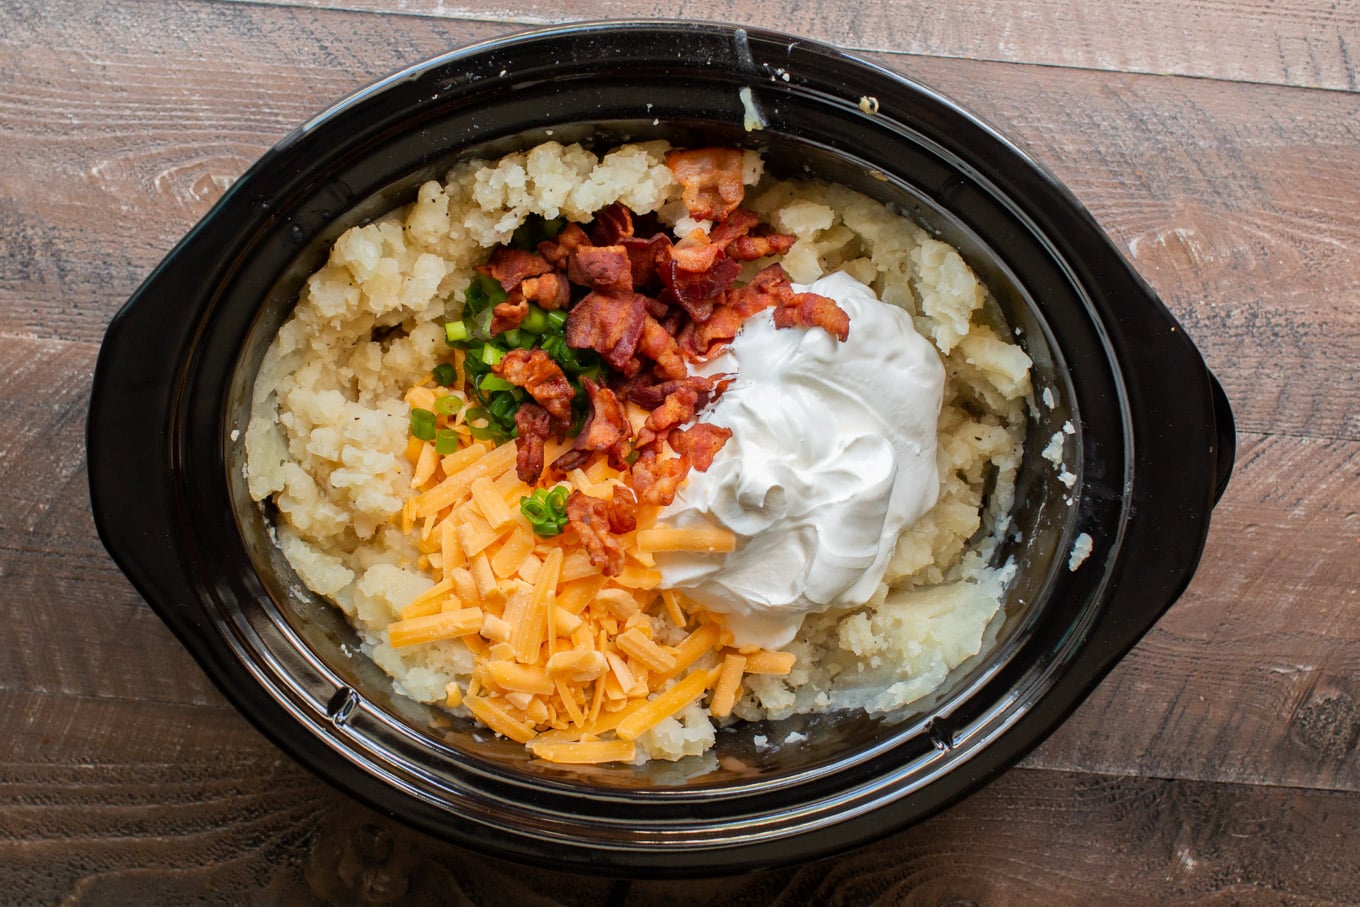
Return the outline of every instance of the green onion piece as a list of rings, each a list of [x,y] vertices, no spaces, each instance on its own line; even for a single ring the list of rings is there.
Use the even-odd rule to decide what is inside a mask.
[[[440,415],[447,416],[451,416],[457,413],[463,405],[462,399],[457,396],[452,394],[447,394],[437,398],[434,404],[435,412]]]
[[[423,441],[430,441],[436,438],[436,416],[434,412],[421,408],[412,408],[410,418],[410,431],[413,436]]]
[[[435,445],[436,453],[441,456],[445,456],[453,453],[457,451],[459,442],[457,433],[450,429],[438,429],[435,435]]]
[[[551,330],[557,331],[563,328],[567,320],[568,316],[566,312],[561,310],[554,310],[545,312]]]
[[[474,277],[465,294],[465,306],[468,313],[475,314],[483,312],[506,300],[508,294],[497,280],[487,275],[479,273]]]
[[[489,374],[482,378],[478,385],[482,391],[488,392],[505,391],[513,391],[516,387],[516,385],[498,376]]]
[[[442,363],[433,368],[433,376],[436,383],[441,386],[447,387],[453,385],[456,380],[456,371],[452,365],[447,363]]]
[[[502,335],[507,346],[513,348],[527,348],[533,345],[533,336],[519,329],[511,329]]]
[[[488,426],[469,425],[469,431],[472,437],[477,440],[491,440],[499,443],[503,439],[503,434],[496,428]]]
[[[465,321],[446,322],[445,326],[446,342],[452,344],[463,342],[469,339],[469,331],[468,326]]]
[[[495,317],[494,308],[488,308],[474,314],[468,321],[468,327],[471,337],[477,340],[486,341],[492,339],[491,327]]]
[[[481,359],[487,366],[493,366],[499,363],[507,351],[488,343],[482,349]]]
[[[521,498],[520,506],[521,512],[529,522],[535,533],[541,536],[548,537],[560,534],[566,526],[567,520],[566,512],[567,490],[564,486],[559,485],[550,490],[540,488],[535,490],[531,496],[525,496]]]
[[[541,335],[547,331],[550,324],[548,311],[531,304],[528,313],[520,324],[520,330],[536,335]]]

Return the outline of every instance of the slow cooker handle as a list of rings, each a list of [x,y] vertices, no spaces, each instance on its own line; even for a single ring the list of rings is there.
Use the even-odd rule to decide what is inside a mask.
[[[1234,467],[1236,446],[1235,422],[1226,393],[1217,378],[1210,371],[1208,375],[1211,391],[1211,398],[1217,441],[1214,449],[1216,482],[1213,502],[1216,506],[1227,486]]]

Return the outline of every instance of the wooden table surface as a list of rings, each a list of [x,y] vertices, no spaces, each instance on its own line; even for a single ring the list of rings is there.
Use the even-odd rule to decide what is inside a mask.
[[[1035,0],[1025,3],[693,0],[676,5],[573,0],[542,8],[526,0],[0,0],[0,604],[9,628],[0,639],[0,903],[881,904],[885,903],[1360,904],[1360,163],[1360,10],[1354,1]],[[443,844],[374,814],[319,781],[260,736],[225,701],[114,566],[96,537],[88,507],[83,430],[94,360],[108,320],[166,252],[256,157],[310,114],[388,71],[461,44],[548,22],[637,15],[738,20],[834,42],[926,82],[970,106],[1030,150],[1072,188],[1191,333],[1229,393],[1240,430],[1235,476],[1215,515],[1200,572],[1181,599],[1054,737],[988,788],[927,823],[838,859],[723,880],[625,883],[519,868]]]

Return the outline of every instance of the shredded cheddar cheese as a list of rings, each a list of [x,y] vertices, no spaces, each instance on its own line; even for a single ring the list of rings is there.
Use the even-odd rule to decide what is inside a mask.
[[[519,501],[535,490],[518,479],[514,442],[494,446],[473,437],[461,414],[440,417],[440,425],[458,434],[458,449],[440,456],[433,442],[411,438],[405,453],[413,468],[412,492],[400,517],[402,528],[418,540],[422,567],[435,576],[435,584],[409,602],[386,632],[393,648],[457,641],[474,653],[474,668],[467,686],[448,684],[444,705],[464,709],[493,732],[526,745],[536,758],[568,764],[635,760],[638,738],[707,695],[713,715],[726,718],[741,695],[743,676],[756,673],[789,673],[794,656],[781,652],[737,652],[722,621],[674,590],[663,588],[652,554],[673,551],[724,552],[734,550],[734,536],[717,528],[669,528],[656,523],[659,507],[638,507],[638,529],[616,536],[626,560],[616,576],[604,576],[572,529],[552,537],[539,537],[519,510]],[[626,477],[603,460],[570,472],[560,484],[607,500]],[[409,405],[430,408],[436,398],[433,388],[418,385],[405,394]],[[690,631],[673,646],[662,641],[684,630]]]

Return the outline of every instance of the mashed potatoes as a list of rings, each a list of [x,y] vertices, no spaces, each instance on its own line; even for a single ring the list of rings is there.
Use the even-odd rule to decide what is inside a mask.
[[[468,680],[474,653],[456,638],[394,649],[385,630],[435,580],[420,568],[420,552],[399,518],[413,479],[407,448],[410,410],[402,395],[448,355],[442,324],[459,315],[475,267],[531,215],[585,221],[616,200],[639,214],[653,212],[680,233],[708,225],[690,221],[660,143],[623,146],[600,157],[580,147],[550,143],[491,162],[470,162],[421,187],[416,202],[339,237],[326,264],[307,281],[296,308],[265,356],[255,386],[247,442],[249,493],[277,506],[277,542],[305,585],[342,608],[363,640],[365,651],[415,700],[444,704],[449,685]],[[838,269],[871,286],[883,301],[906,309],[945,362],[946,382],[938,432],[939,498],[934,508],[903,532],[878,590],[862,606],[810,616],[788,650],[798,657],[789,675],[751,675],[732,715],[749,720],[831,709],[894,710],[935,690],[953,668],[986,646],[1011,568],[989,565],[1006,522],[1024,439],[1030,361],[985,306],[988,293],[955,250],[873,200],[840,186],[765,178],[758,156],[745,153],[746,206],[775,228],[798,238],[781,262],[794,283],[807,284]],[[676,759],[712,747],[715,728],[702,703],[696,703],[642,735],[639,757]],[[657,639],[664,642],[684,635],[658,618]]]

